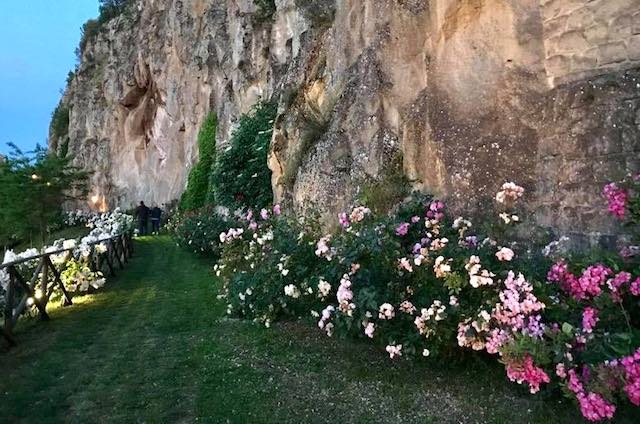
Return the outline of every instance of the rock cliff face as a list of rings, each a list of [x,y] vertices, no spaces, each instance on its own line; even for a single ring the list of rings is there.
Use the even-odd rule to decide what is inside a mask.
[[[208,110],[218,115],[218,145],[223,147],[238,117],[260,99],[275,97],[279,104],[269,161],[276,200],[303,212],[313,207],[331,214],[350,205],[368,182],[383,179],[390,173],[402,171],[413,187],[447,197],[455,208],[475,211],[507,179],[526,186],[532,213],[540,224],[564,232],[615,234],[616,230],[605,217],[599,192],[603,182],[639,170],[640,164],[640,0],[276,0],[274,17],[265,19],[252,0],[138,0],[135,16],[118,18],[86,48],[76,77],[68,87],[62,102],[70,107],[69,149],[81,165],[94,170],[93,187],[98,206],[129,204],[139,199],[161,202],[180,197],[189,168],[197,157],[196,134]],[[51,138],[52,148],[60,148],[61,141]],[[399,156],[402,170],[393,169]]]

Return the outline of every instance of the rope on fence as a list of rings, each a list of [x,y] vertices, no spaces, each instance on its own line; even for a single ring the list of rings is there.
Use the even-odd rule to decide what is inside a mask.
[[[6,270],[9,276],[9,283],[6,289],[5,297],[4,324],[2,328],[2,335],[12,347],[17,345],[13,332],[19,318],[30,305],[30,299],[39,311],[41,321],[49,319],[46,309],[50,298],[56,287],[61,290],[64,300],[64,306],[73,305],[72,296],[66,289],[60,275],[72,255],[74,247],[45,253],[0,265],[0,270]],[[127,232],[108,239],[93,242],[88,245],[90,250],[87,259],[89,267],[93,272],[103,272],[106,263],[110,276],[115,276],[114,262],[117,262],[121,270],[133,254],[132,232]],[[39,261],[37,267],[28,281],[21,275],[18,266],[35,260]],[[66,254],[58,270],[50,257]],[[105,252],[99,253],[94,246],[99,244],[104,244],[107,248]],[[23,292],[20,299],[16,299],[20,288]]]

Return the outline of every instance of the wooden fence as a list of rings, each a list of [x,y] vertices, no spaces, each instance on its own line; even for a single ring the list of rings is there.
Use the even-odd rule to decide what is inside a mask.
[[[5,295],[4,324],[2,328],[2,334],[11,347],[16,345],[13,330],[20,316],[32,305],[37,307],[41,320],[49,320],[46,309],[50,298],[56,288],[60,289],[65,307],[72,304],[72,296],[65,288],[60,275],[76,247],[44,253],[35,256],[0,265],[0,270],[6,270],[9,276],[9,281]],[[105,240],[89,243],[89,253],[87,259],[90,269],[95,272],[100,271],[105,275],[115,276],[117,266],[122,270],[133,253],[132,233],[128,232]],[[37,260],[38,264],[29,279],[20,274],[19,265]],[[64,255],[63,261],[58,270],[50,257]],[[106,244],[106,251],[98,252],[96,245]],[[22,289],[22,294],[18,295]]]

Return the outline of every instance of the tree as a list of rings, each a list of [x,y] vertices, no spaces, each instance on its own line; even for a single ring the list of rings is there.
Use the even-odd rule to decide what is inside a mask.
[[[100,24],[103,24],[118,16],[123,13],[126,8],[130,2],[130,0],[100,0],[100,5],[99,9],[100,13],[98,20]]]
[[[12,150],[0,165],[0,241],[23,240],[39,237],[44,241],[52,224],[58,223],[65,203],[86,198],[87,192],[88,173],[79,169],[71,164],[72,157],[61,157],[39,146],[32,152],[25,153],[10,143]]]
[[[271,204],[273,200],[271,184],[271,172],[268,166],[267,157],[277,110],[276,105],[271,102],[260,102],[248,113],[241,116],[237,127],[231,136],[230,145],[223,151],[219,153],[211,174],[211,184],[217,204],[234,208],[241,207],[265,207]]]
[[[113,19],[121,15],[127,11],[127,7],[132,4],[132,0],[99,0],[99,15],[97,19],[90,19],[81,26],[81,37],[79,46],[76,50],[76,54],[78,61],[81,61],[83,53],[89,41],[95,38],[105,26],[109,22]]]
[[[217,119],[215,113],[209,113],[202,126],[198,135],[199,161],[192,168],[189,175],[187,189],[183,194],[180,201],[180,209],[185,210],[194,210],[203,207],[206,203],[209,191],[209,178],[212,166],[215,159],[216,133]]]

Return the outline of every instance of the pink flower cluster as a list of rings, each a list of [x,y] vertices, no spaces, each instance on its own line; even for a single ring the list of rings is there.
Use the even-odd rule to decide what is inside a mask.
[[[568,265],[564,262],[558,262],[553,265],[547,274],[547,280],[550,282],[554,282],[561,283],[567,278],[567,274],[569,274],[568,269]]]
[[[568,266],[564,262],[560,262],[553,265],[547,276],[548,281],[560,283],[563,290],[577,300],[583,300],[590,296],[595,297],[599,296],[602,292],[601,286],[605,284],[609,276],[614,273],[611,269],[601,264],[593,265],[584,270],[583,274],[578,278],[568,271]]]
[[[628,196],[626,191],[624,189],[620,188],[614,183],[609,183],[603,188],[603,193],[607,200],[608,204],[608,211],[613,215],[619,219],[624,219],[625,215],[625,210]]]
[[[634,354],[621,359],[620,361],[625,373],[625,383],[624,389],[630,401],[636,406],[640,406],[640,348]]]
[[[330,235],[323,237],[317,242],[316,246],[315,255],[319,257],[324,257],[329,261],[331,261],[330,248],[329,244],[331,237]]]
[[[616,409],[615,405],[610,403],[600,394],[592,392],[585,392],[583,384],[576,372],[574,368],[568,371],[569,380],[567,386],[569,390],[575,393],[582,413],[585,418],[591,421],[598,421],[613,418]]]
[[[493,329],[490,334],[486,341],[485,348],[489,354],[497,354],[502,346],[510,340],[511,340],[511,336],[505,330],[501,329]]]
[[[587,295],[591,295],[595,297],[601,294],[601,286],[607,281],[607,277],[612,274],[612,270],[609,268],[601,264],[590,266],[586,269],[578,280],[579,286],[574,295],[578,299],[586,297]]]
[[[536,335],[543,333],[540,327],[540,318],[538,313],[545,308],[545,304],[539,301],[533,293],[533,286],[525,280],[524,276],[520,273],[516,279],[513,271],[510,271],[507,278],[504,282],[505,288],[499,293],[500,303],[496,304],[492,314],[499,324],[508,327],[512,332],[522,331],[529,334],[528,328],[531,327],[532,332]]]
[[[390,345],[386,346],[386,350],[389,354],[390,358],[392,359],[397,356],[402,356],[402,344],[398,344],[400,345]]]
[[[529,385],[531,394],[536,394],[540,389],[541,383],[549,383],[550,379],[549,377],[542,368],[535,366],[532,357],[527,354],[522,362],[511,363],[507,365],[507,375],[510,380],[521,384],[525,382]]]
[[[587,419],[591,421],[598,421],[613,418],[616,408],[614,404],[612,404],[605,400],[603,396],[597,393],[591,392],[586,394],[582,392],[577,394],[577,398],[579,402],[582,414]]]
[[[592,307],[586,307],[583,312],[582,319],[582,327],[584,332],[588,333],[592,333],[593,329],[596,325],[599,320],[598,314],[598,310]]]
[[[410,224],[408,223],[402,223],[397,227],[395,231],[397,236],[406,236],[410,227]]]
[[[632,284],[631,282],[630,288],[631,294],[635,296],[640,296],[640,277],[638,277]]]
[[[361,206],[353,208],[350,214],[343,212],[338,214],[339,224],[344,228],[350,227],[352,223],[357,223],[362,221],[371,213],[371,209]]]
[[[431,203],[426,214],[427,218],[431,220],[435,220],[439,221],[444,218],[444,213],[443,211],[445,207],[444,202],[437,200]]]
[[[244,229],[242,228],[230,228],[227,232],[223,232],[219,235],[219,239],[221,243],[225,243],[234,240],[241,238],[243,233],[244,233]]]
[[[607,285],[611,291],[613,296],[615,300],[620,300],[620,288],[631,281],[632,276],[630,273],[622,271],[617,274],[611,279],[607,281]]]
[[[351,302],[353,298],[353,293],[351,289],[352,282],[351,284],[350,278],[348,274],[344,274],[341,280],[337,293],[337,300],[341,311],[349,316],[353,315],[353,310],[355,309],[355,305]]]
[[[347,213],[346,213],[343,212],[338,214],[339,223],[343,228],[347,228],[350,226],[350,222]]]

